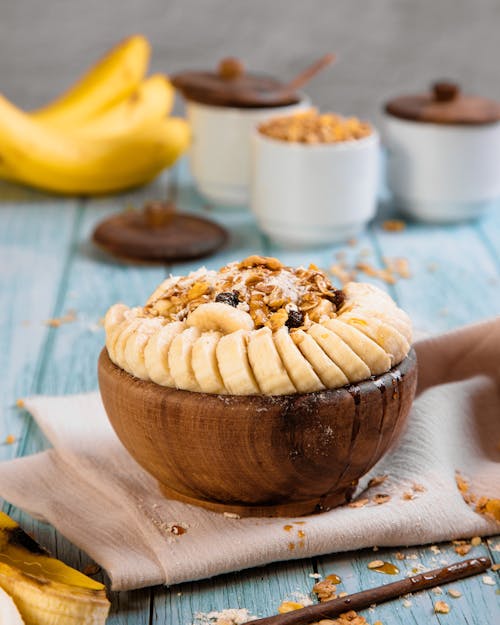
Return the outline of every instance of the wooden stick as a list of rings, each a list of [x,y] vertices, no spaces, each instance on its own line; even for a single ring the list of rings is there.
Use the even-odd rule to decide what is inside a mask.
[[[282,92],[287,94],[295,92],[312,79],[315,75],[334,61],[336,57],[334,53],[328,53],[316,61],[298,75],[295,78],[282,88]]]
[[[490,559],[482,557],[462,561],[439,569],[426,572],[385,585],[366,590],[347,596],[306,607],[286,613],[247,622],[243,625],[305,625],[327,618],[336,617],[350,610],[360,610],[404,595],[451,582],[486,571],[491,565]]]

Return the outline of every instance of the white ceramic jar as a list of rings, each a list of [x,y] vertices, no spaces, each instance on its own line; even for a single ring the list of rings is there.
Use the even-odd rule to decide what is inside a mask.
[[[347,240],[360,232],[375,215],[378,183],[379,149],[379,135],[374,131],[365,138],[345,142],[313,144],[287,142],[268,137],[256,131],[253,136],[253,164],[251,206],[261,230],[278,243],[288,246],[305,246],[324,245]]]
[[[498,104],[484,99],[461,96],[456,85],[438,83],[431,94],[396,99],[387,105],[384,122],[384,138],[387,148],[387,181],[396,207],[415,218],[431,222],[452,222],[479,216],[488,208],[500,200],[500,128]]]
[[[187,100],[187,116],[191,125],[193,138],[191,147],[188,154],[190,169],[197,188],[209,201],[228,206],[248,205],[250,199],[251,149],[250,138],[257,125],[270,117],[292,113],[310,106],[309,98],[303,96],[299,102],[287,106],[258,108],[245,108],[209,105]]]

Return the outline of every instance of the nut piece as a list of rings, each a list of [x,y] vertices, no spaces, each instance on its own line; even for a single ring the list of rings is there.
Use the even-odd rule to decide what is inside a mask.
[[[380,560],[376,560],[369,562],[368,565],[367,565],[369,569],[376,569],[381,567],[384,565],[384,561]]]
[[[434,607],[434,611],[435,613],[444,614],[448,614],[450,611],[450,607],[445,601],[441,600],[435,603]]]

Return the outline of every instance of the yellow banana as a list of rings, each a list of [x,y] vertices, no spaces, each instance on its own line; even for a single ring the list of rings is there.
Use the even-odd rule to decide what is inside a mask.
[[[151,124],[130,135],[103,140],[82,137],[48,127],[37,122],[0,95],[0,162],[7,168],[9,178],[49,191],[72,194],[97,194],[118,191],[143,184],[151,180],[163,169],[172,164],[187,147],[190,139],[189,125],[181,118],[168,118]]]
[[[155,121],[159,121],[167,116],[172,110],[175,92],[174,88],[165,75],[156,74],[143,81],[135,91],[125,99],[93,118],[74,129],[74,133],[86,137],[100,138],[131,134]]]
[[[104,625],[110,605],[106,597],[104,585],[91,579],[50,556],[11,519],[6,514],[0,513],[0,587],[11,596],[26,625]]]
[[[143,35],[134,35],[121,42],[92,67],[86,74],[65,93],[53,102],[42,108],[32,112],[33,117],[45,123],[59,127],[69,128],[87,121],[118,101],[129,96],[136,89],[146,73],[150,56],[150,44]]]

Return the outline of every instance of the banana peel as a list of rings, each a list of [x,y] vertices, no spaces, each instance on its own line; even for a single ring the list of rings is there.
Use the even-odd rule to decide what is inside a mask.
[[[104,585],[90,578],[52,557],[21,529],[18,524],[5,514],[0,513],[0,588],[12,598],[23,620],[26,625],[104,625],[111,605],[107,599]],[[17,621],[13,620],[12,625]]]

